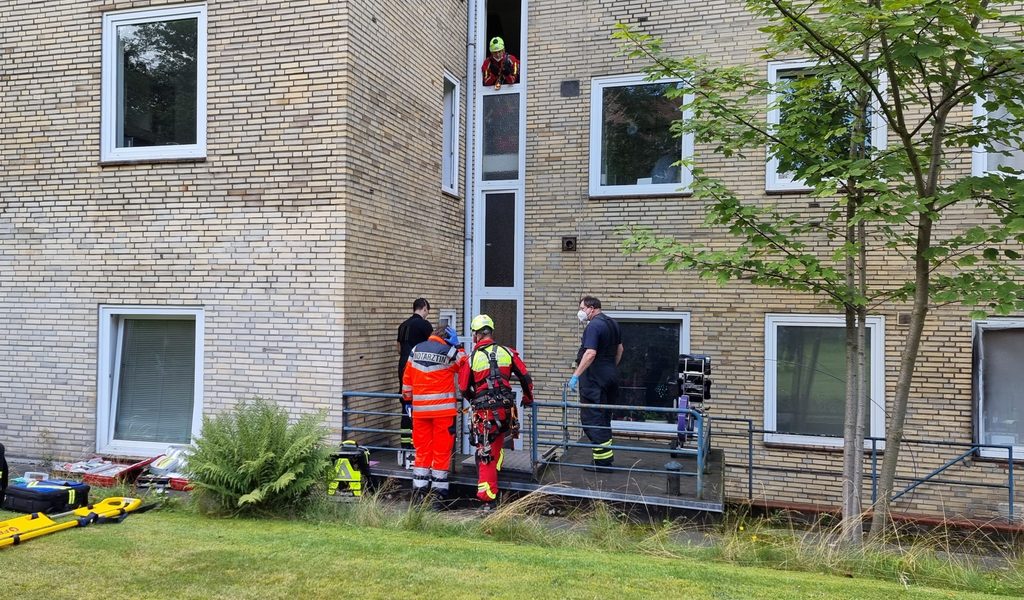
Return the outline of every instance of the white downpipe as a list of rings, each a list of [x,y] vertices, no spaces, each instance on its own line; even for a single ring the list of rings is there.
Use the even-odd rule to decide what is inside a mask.
[[[477,0],[468,0],[467,45],[467,65],[465,127],[466,134],[465,155],[465,187],[464,202],[465,212],[464,235],[464,303],[463,334],[466,340],[471,337],[470,326],[473,307],[473,250],[474,246],[473,223],[475,196],[475,159],[476,137],[475,114],[477,78],[476,73],[476,30]]]

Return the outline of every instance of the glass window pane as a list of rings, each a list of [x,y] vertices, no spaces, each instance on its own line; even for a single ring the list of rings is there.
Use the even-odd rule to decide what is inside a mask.
[[[992,151],[987,154],[987,164],[986,169],[989,171],[998,171],[1000,167],[1008,167],[1020,171],[1024,171],[1024,153],[1019,146],[1011,146],[1005,143],[997,142],[992,144]],[[1003,106],[997,110],[992,112],[988,116],[990,120],[1005,120],[1013,118]],[[1004,155],[1002,152],[1009,153]]]
[[[195,320],[126,319],[121,347],[121,361],[114,438],[125,440],[168,443],[189,443],[191,436],[195,367]]]
[[[679,119],[682,100],[665,98],[664,93],[668,86],[673,84],[664,83],[608,87],[603,90],[602,99],[601,186],[681,183],[680,168],[672,165],[682,158],[681,140],[672,134],[670,127],[672,122]]]
[[[117,26],[118,65],[117,74],[117,147],[134,147],[191,144],[197,143],[197,99],[198,19],[188,18]]]
[[[842,436],[845,413],[846,373],[845,328],[821,326],[778,326],[777,330],[776,401],[776,431],[783,433]],[[868,372],[864,379],[870,381],[870,341],[866,354]],[[865,413],[865,424],[869,423],[870,409]]]
[[[826,130],[834,132],[843,131],[842,135],[834,133],[827,143],[828,156],[848,157],[856,107],[852,98],[838,88],[838,84],[818,78],[813,70],[802,69],[778,73],[777,88],[781,96],[779,103],[779,132],[792,128],[798,134],[808,131],[807,135],[796,135],[796,143],[773,146],[775,157],[780,160],[779,170],[788,172],[807,167],[807,157],[802,148],[818,142],[818,132]],[[865,148],[871,148],[871,116],[873,111],[868,106],[864,118],[863,143]],[[820,106],[821,110],[813,113],[792,110],[794,102],[805,103],[810,99],[813,105]]]
[[[1021,368],[1021,358],[1024,354],[1024,328],[982,329],[982,386],[984,443],[999,444],[1021,444],[1024,440],[1024,404],[1021,400],[1020,390],[1024,388],[1024,372]]]
[[[620,366],[620,403],[639,406],[648,406],[668,408],[674,407],[678,392],[677,374],[680,350],[680,322],[625,322],[619,321],[624,351]],[[676,423],[676,415],[669,413],[647,413],[643,411],[615,411],[611,418],[619,420]]]
[[[457,107],[458,99],[456,95],[456,85],[445,77],[443,84],[443,108],[442,173],[442,184],[445,189],[454,189],[456,185],[457,167],[457,155],[458,141],[456,135],[458,129],[457,116]]]
[[[517,300],[480,300],[480,313],[489,315],[495,323],[494,338],[497,343],[514,347],[518,350],[517,329]]]
[[[485,234],[484,285],[488,287],[513,287],[515,283],[515,195],[511,193],[501,193],[497,194],[487,194],[485,200]]]
[[[483,132],[483,154],[482,177],[485,181],[495,180],[519,179],[519,94],[484,95],[482,124]]]

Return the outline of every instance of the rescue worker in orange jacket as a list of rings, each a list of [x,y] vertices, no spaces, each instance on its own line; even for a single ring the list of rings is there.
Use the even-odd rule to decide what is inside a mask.
[[[477,498],[483,502],[482,510],[492,510],[497,497],[498,489],[498,473],[501,469],[505,436],[511,430],[517,430],[518,423],[515,419],[515,395],[511,388],[511,376],[516,375],[523,392],[522,406],[529,406],[533,401],[532,380],[525,365],[514,348],[498,345],[492,338],[494,326],[493,320],[485,313],[474,317],[471,324],[474,346],[467,360],[460,369],[459,383],[463,396],[471,403],[472,415],[470,430],[470,441],[476,448],[475,456],[478,469],[478,485]]]
[[[412,349],[403,377],[403,400],[412,405],[412,437],[415,454],[413,473],[413,497],[421,502],[432,490],[437,502],[447,500],[449,492],[448,477],[455,435],[455,417],[457,412],[456,383],[460,367],[466,360],[465,352],[458,346],[459,341],[454,328],[439,324],[427,340],[418,344]]]

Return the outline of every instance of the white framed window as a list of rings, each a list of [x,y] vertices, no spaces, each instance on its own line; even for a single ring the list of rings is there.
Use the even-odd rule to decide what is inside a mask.
[[[773,91],[768,94],[768,111],[767,120],[770,130],[777,128],[785,122],[786,117],[783,108],[786,87],[790,83],[814,74],[817,63],[812,60],[787,60],[768,63],[768,81]],[[794,191],[807,191],[811,189],[805,182],[795,179],[793,173],[782,171],[779,159],[769,152],[766,168],[766,190],[775,192]],[[869,111],[870,132],[867,141],[872,150],[884,150],[887,145],[887,123],[878,109],[878,102],[876,98],[872,98]],[[879,84],[883,90],[888,76],[884,73],[879,73]],[[833,91],[839,89],[834,81],[831,85]],[[848,142],[838,142],[848,146]]]
[[[459,116],[460,86],[458,80],[446,73],[443,77],[443,102],[441,171],[442,181],[442,191],[454,195],[458,195],[458,180],[459,170],[458,166],[459,148]]]
[[[205,4],[190,4],[156,9],[122,11],[104,14],[102,29],[101,161],[133,161],[204,158],[206,154],[207,43],[207,12]]]
[[[678,400],[678,363],[680,354],[689,353],[690,341],[690,314],[685,312],[649,311],[603,311],[619,323],[624,349],[622,360],[619,366],[620,404],[642,407],[675,408]],[[612,425],[617,431],[676,432],[678,428],[676,413],[646,412],[642,410],[632,411],[615,411],[612,415]]]
[[[764,441],[769,442],[834,447],[842,447],[845,410],[846,379],[845,319],[842,315],[768,314],[766,318],[765,340],[765,430],[777,433],[765,433]],[[868,369],[866,379],[870,396],[870,409],[866,415],[866,435],[884,437],[885,411],[884,318],[868,317],[869,346],[866,350]]]
[[[1024,176],[1024,149],[1019,146],[1013,146],[1000,142],[995,142],[989,147],[981,145],[976,146],[972,153],[972,174],[976,176],[983,176],[989,173],[1000,172],[1001,168],[1010,169],[1020,172],[1018,176]],[[989,120],[1009,120],[1013,119],[1006,109],[1001,107],[991,112],[985,108],[985,103],[991,101],[991,95],[984,98],[980,97],[976,99],[973,112],[976,123],[983,128],[987,128]]]
[[[1021,401],[1020,391],[1024,386],[1024,372],[1021,368],[1021,358],[1024,354],[1024,318],[974,321],[973,326],[974,364],[974,396],[977,403],[976,417],[979,444],[1013,445],[1014,458],[1024,458],[1024,405]],[[1007,451],[1000,449],[981,449],[982,456],[1007,459]]]
[[[591,92],[589,178],[589,195],[594,196],[676,195],[689,191],[693,175],[687,167],[678,165],[678,161],[691,159],[693,155],[693,134],[677,137],[672,130],[672,122],[690,117],[685,108],[688,99],[670,99],[664,96],[667,89],[680,83],[679,79],[665,79],[650,83],[642,74],[592,78]]]
[[[97,392],[97,452],[142,456],[156,456],[172,444],[187,444],[200,432],[203,398],[204,315],[203,308],[102,305],[99,311],[98,375]]]
[[[446,326],[451,326],[457,331],[459,331],[458,327],[456,311],[455,309],[442,309],[444,308],[438,310],[438,322]]]

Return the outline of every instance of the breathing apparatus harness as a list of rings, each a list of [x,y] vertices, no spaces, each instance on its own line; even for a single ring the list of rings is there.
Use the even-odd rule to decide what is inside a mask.
[[[486,379],[488,386],[483,395],[471,401],[472,425],[470,432],[470,444],[476,447],[476,458],[485,464],[494,459],[491,446],[498,433],[511,431],[514,438],[518,436],[520,428],[515,408],[515,395],[508,382],[501,374],[497,361],[496,352],[497,344],[491,344],[486,352],[489,362],[489,371]],[[505,408],[506,412],[503,419],[499,410]],[[473,353],[483,351],[479,349]]]

